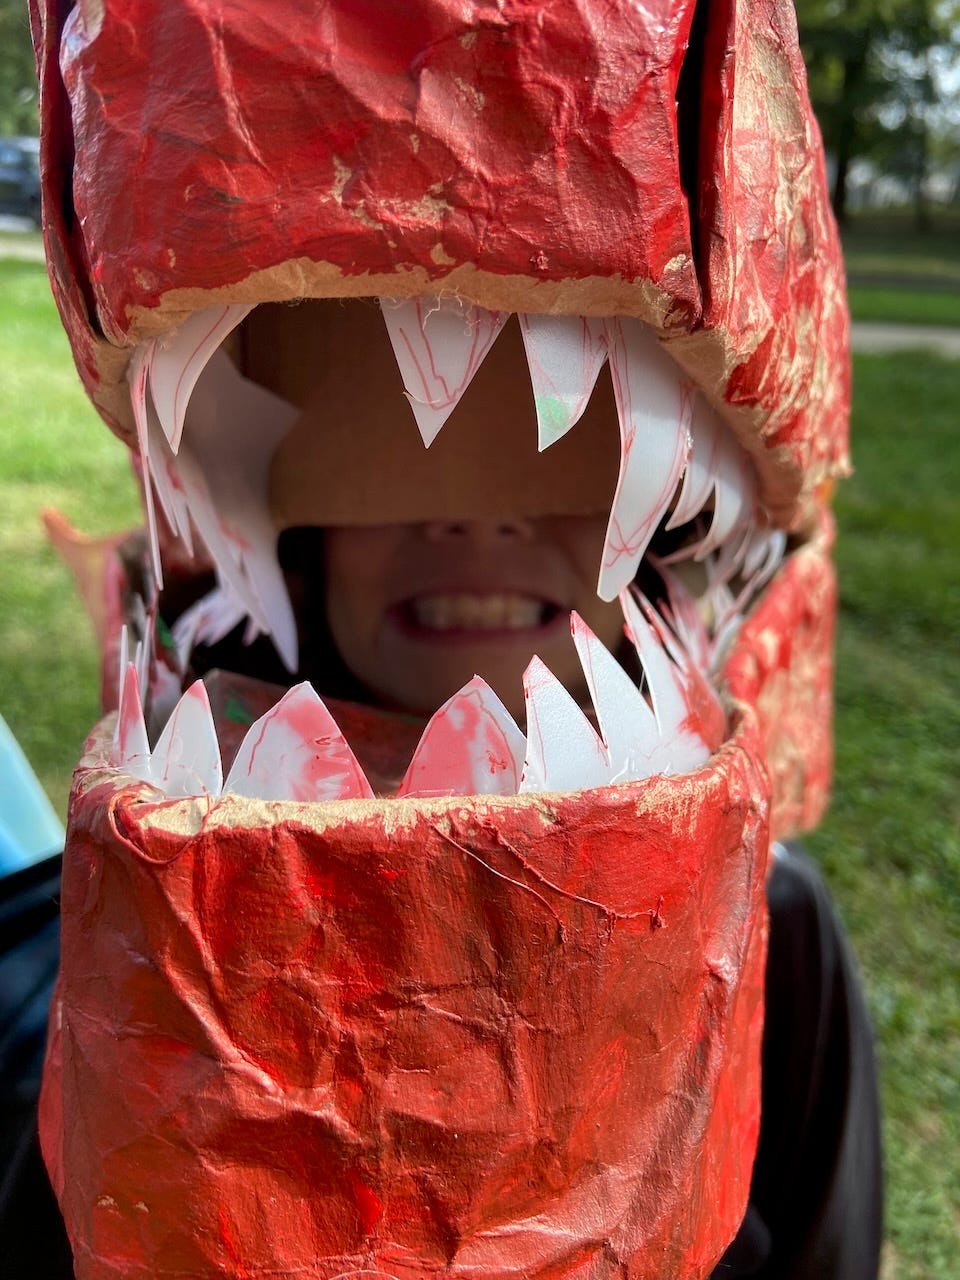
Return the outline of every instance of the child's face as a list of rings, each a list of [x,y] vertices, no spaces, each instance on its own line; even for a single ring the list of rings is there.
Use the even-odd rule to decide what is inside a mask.
[[[303,415],[279,452],[273,476],[280,508],[297,498],[295,523],[324,526],[325,611],[333,643],[348,669],[382,705],[429,715],[476,674],[487,680],[515,716],[523,716],[522,673],[536,653],[576,698],[585,695],[583,676],[570,633],[569,613],[575,609],[609,649],[617,649],[623,632],[620,608],[595,596],[606,525],[619,462],[619,437],[612,383],[602,377],[580,423],[546,454],[537,454],[537,422],[521,333],[515,319],[508,322],[429,451],[425,450],[406,402],[395,356],[378,305],[337,302],[253,313],[246,361],[257,377],[303,408]],[[332,499],[340,499],[345,519],[324,517]],[[382,523],[369,524],[370,512],[382,513]],[[365,518],[352,522],[351,503]],[[514,510],[506,520],[490,512]]]
[[[583,677],[570,634],[568,613],[575,608],[609,649],[617,649],[623,626],[619,605],[605,603],[596,596],[596,581],[606,522],[603,516],[547,516],[538,518],[480,519],[329,529],[325,535],[327,619],[335,645],[352,673],[385,705],[427,715],[477,673],[489,682],[515,717],[523,716],[522,672],[535,652],[577,698],[585,696]]]

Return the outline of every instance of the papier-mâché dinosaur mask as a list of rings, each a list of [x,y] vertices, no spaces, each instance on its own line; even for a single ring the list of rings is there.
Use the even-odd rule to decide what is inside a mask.
[[[33,0],[42,89],[46,241],[54,289],[82,379],[96,407],[139,458],[149,533],[143,565],[114,583],[110,607],[129,627],[108,656],[119,712],[95,730],[74,781],[63,888],[63,956],[42,1099],[41,1138],[82,1278],[233,1277],[704,1278],[741,1222],[756,1141],[768,844],[817,820],[829,785],[833,588],[825,492],[845,464],[848,377],[842,273],[790,5],[774,0],[634,4],[335,0],[329,3]],[[483,516],[593,512],[610,507],[597,591],[623,603],[631,674],[575,614],[571,629],[594,710],[586,715],[541,661],[527,668],[523,731],[479,673],[422,727],[372,708],[319,698],[299,677],[300,623],[276,549],[281,528]],[[290,676],[287,692],[222,672],[189,685],[191,653],[239,625],[270,638]],[[406,437],[364,409],[372,374],[349,358],[355,307],[378,308]],[[491,360],[519,361],[517,418],[469,424],[471,393]],[[216,581],[173,621],[169,585],[212,570]]]

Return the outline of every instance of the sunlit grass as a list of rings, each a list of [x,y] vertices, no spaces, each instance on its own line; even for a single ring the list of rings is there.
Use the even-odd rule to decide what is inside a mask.
[[[960,326],[960,280],[955,291],[933,288],[925,289],[864,284],[852,282],[849,287],[849,301],[854,320],[890,323]]]

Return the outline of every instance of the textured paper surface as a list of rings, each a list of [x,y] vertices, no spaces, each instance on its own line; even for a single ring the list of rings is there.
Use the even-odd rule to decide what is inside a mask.
[[[43,1143],[74,1245],[78,1279],[262,1274],[329,1278],[365,1268],[407,1280],[430,1274],[467,1277],[642,1276],[703,1277],[734,1232],[744,1209],[757,1126],[766,834],[761,777],[744,749],[753,731],[745,723],[739,740],[699,775],[536,801],[385,801],[336,806],[288,806],[227,799],[208,809],[195,836],[166,833],[148,789],[118,786],[94,768],[77,776],[63,890],[63,964],[43,1099]]]
[[[58,69],[62,7],[49,0],[33,0],[44,96],[42,163],[54,288],[87,389],[113,426],[131,438],[133,428],[123,375],[132,342],[172,328],[206,306],[315,296],[409,296],[453,292],[493,310],[635,315],[656,327],[758,461],[763,497],[781,520],[791,516],[827,474],[845,469],[849,393],[847,325],[839,244],[829,212],[819,135],[808,104],[792,6],[785,0],[711,4],[687,54],[693,2],[598,6],[565,0],[549,8],[508,3],[493,18],[483,4],[408,3],[388,14],[351,3],[326,5],[322,22],[291,5],[235,5],[214,38],[199,9],[173,10],[161,0],[107,0],[73,29],[62,85]],[[75,149],[72,224],[62,214],[61,187]]]

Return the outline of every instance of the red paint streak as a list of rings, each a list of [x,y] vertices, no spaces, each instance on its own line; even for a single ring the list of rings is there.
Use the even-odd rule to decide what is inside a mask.
[[[484,772],[492,777],[514,771],[513,776],[503,778],[507,790],[515,792],[519,783],[513,753],[503,729],[484,700],[486,686],[477,687],[471,683],[437,712],[428,724],[398,793],[402,796],[455,794],[468,795],[478,793]]]
[[[249,1273],[242,1261],[242,1255],[239,1245],[235,1239],[229,1217],[225,1206],[221,1202],[218,1206],[218,1223],[221,1242],[225,1252],[232,1265],[232,1274],[239,1280],[248,1280]]]
[[[350,1168],[346,1175],[346,1180],[351,1190],[360,1220],[362,1229],[365,1236],[370,1236],[383,1215],[384,1207],[380,1197],[360,1177],[356,1170]]]

